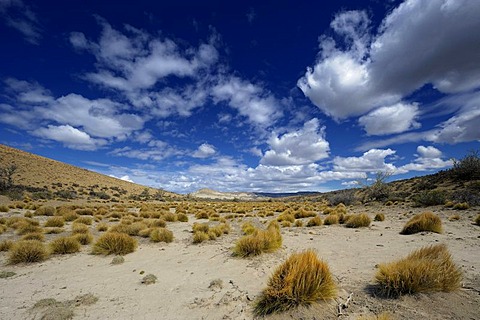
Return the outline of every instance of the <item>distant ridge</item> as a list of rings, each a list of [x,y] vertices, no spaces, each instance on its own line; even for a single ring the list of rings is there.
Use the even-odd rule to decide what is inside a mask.
[[[59,191],[75,193],[77,197],[88,197],[97,194],[107,195],[112,198],[120,198],[124,199],[136,194],[140,194],[146,190],[150,195],[160,191],[157,189],[148,187],[126,181],[101,174],[27,152],[0,144],[0,166],[5,167],[14,164],[17,168],[13,176],[14,184],[27,187],[38,192],[47,192],[59,194]],[[181,196],[171,192],[161,191],[164,197],[181,197]]]

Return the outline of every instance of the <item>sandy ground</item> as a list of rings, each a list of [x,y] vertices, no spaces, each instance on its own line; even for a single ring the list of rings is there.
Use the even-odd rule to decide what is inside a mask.
[[[28,265],[6,265],[7,252],[0,253],[0,271],[14,271],[16,276],[0,279],[0,319],[47,319],[44,309],[32,308],[40,299],[53,298],[59,301],[71,300],[83,294],[92,294],[99,298],[95,304],[74,307],[74,319],[253,319],[252,308],[254,300],[260,293],[274,269],[292,253],[311,248],[316,250],[320,258],[327,262],[337,281],[340,296],[334,301],[320,303],[308,309],[299,309],[280,315],[269,316],[268,319],[355,319],[361,315],[372,315],[387,311],[396,319],[480,319],[480,227],[473,225],[472,220],[479,210],[470,210],[458,212],[437,208],[427,209],[441,215],[444,227],[444,234],[426,233],[404,236],[398,233],[410,216],[426,210],[399,206],[387,207],[355,207],[348,212],[366,212],[372,217],[379,212],[385,212],[386,221],[373,223],[369,228],[349,229],[340,225],[313,227],[298,227],[282,228],[283,246],[279,251],[246,259],[232,257],[231,248],[241,235],[240,221],[231,221],[232,232],[215,240],[196,245],[192,243],[191,225],[196,221],[191,215],[188,223],[174,222],[166,226],[174,232],[175,242],[155,244],[142,239],[136,252],[126,255],[124,264],[112,265],[112,256],[97,256],[89,254],[90,248],[86,245],[80,253],[62,256],[54,256],[44,262]],[[464,272],[463,289],[450,293],[421,294],[393,299],[376,297],[372,288],[376,264],[398,259],[423,246],[445,242],[454,259]],[[352,301],[342,315],[337,315],[337,305],[345,301],[352,292]],[[158,279],[156,283],[148,285],[140,283],[146,274],[154,274]],[[457,212],[462,219],[449,222],[448,217]],[[8,235],[2,234],[0,239],[5,239]]]

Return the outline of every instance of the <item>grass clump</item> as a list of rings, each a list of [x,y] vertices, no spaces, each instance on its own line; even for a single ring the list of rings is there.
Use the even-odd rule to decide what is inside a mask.
[[[201,231],[195,231],[193,235],[193,243],[196,244],[201,243],[205,241],[209,240],[209,236],[207,232]]]
[[[65,221],[63,217],[59,216],[56,216],[48,218],[44,225],[46,227],[63,227],[65,223]]]
[[[87,216],[81,216],[74,220],[74,223],[89,225],[91,225],[93,223],[93,219],[91,217]]]
[[[72,226],[72,230],[71,228],[72,234],[76,234],[87,233],[89,232],[89,228],[87,225],[80,223],[73,223]]]
[[[480,214],[478,214],[474,220],[474,224],[477,224],[475,225],[480,226]]]
[[[418,214],[411,218],[405,225],[399,234],[407,235],[416,233],[424,231],[429,231],[437,233],[442,233],[442,223],[440,218],[436,215],[431,212],[423,212],[425,213]]]
[[[111,232],[107,232],[99,237],[93,246],[92,251],[93,254],[98,254],[107,255],[111,254],[120,255],[124,255],[129,253],[134,252],[137,246],[137,240],[126,234],[122,233]]]
[[[0,242],[0,252],[9,251],[12,246],[15,243],[10,240],[3,240],[1,241]]]
[[[277,268],[269,279],[267,287],[263,291],[255,304],[254,309],[255,314],[259,316],[264,316],[272,313],[283,312],[299,306],[308,306],[313,303],[323,300],[331,299],[336,297],[336,286],[327,264],[319,259],[313,250],[308,250],[303,252],[293,254],[282,264]]]
[[[365,213],[360,213],[362,214],[355,214],[351,216],[345,224],[347,228],[352,228],[367,227],[370,225],[371,221],[370,217]]]
[[[55,239],[50,242],[50,248],[52,253],[59,254],[69,254],[73,253],[78,252],[80,251],[81,245],[79,241],[73,236],[68,236],[70,237],[59,237]]]
[[[276,250],[281,247],[282,243],[282,237],[280,232],[280,228],[278,223],[274,222],[269,225],[266,230],[255,230],[252,234],[244,236],[238,240],[233,249],[233,254],[236,256],[245,257],[258,255],[264,252],[272,252]]]
[[[87,245],[93,242],[93,236],[89,233],[79,233],[72,236],[82,245]]]
[[[49,206],[43,206],[38,208],[37,208],[34,213],[35,215],[40,216],[55,216],[53,215],[57,212],[56,211],[55,207]]]
[[[47,249],[45,245],[41,242],[37,240],[22,240],[13,244],[9,251],[8,262],[9,264],[30,263],[39,262],[43,261],[47,259],[49,254]]]
[[[380,264],[375,278],[382,294],[388,297],[397,297],[404,294],[410,294],[424,292],[440,291],[449,292],[459,288],[462,277],[461,270],[454,263],[448,250],[444,244],[424,247],[411,253],[406,257],[397,261],[385,264]]]
[[[309,227],[317,226],[321,226],[322,225],[322,221],[320,217],[321,216],[316,216],[312,218],[308,221],[306,226]]]
[[[154,242],[164,242],[168,243],[172,242],[174,238],[173,233],[173,232],[165,228],[156,228],[151,231],[149,236],[151,241]]]
[[[385,219],[385,215],[382,213],[377,213],[374,218],[374,221],[384,221]]]
[[[463,203],[458,203],[454,204],[453,209],[458,210],[466,210],[470,208],[469,204],[466,202],[461,202]]]
[[[330,214],[326,216],[324,220],[324,225],[329,225],[338,224],[339,222],[339,216],[336,214]]]
[[[45,236],[43,233],[39,232],[34,232],[32,233],[28,233],[24,235],[21,239],[22,240],[37,240],[42,242],[45,240]]]

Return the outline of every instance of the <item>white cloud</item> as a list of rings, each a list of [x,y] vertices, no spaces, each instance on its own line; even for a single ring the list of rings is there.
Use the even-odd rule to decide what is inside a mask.
[[[192,156],[196,158],[205,158],[213,156],[216,152],[215,147],[207,143],[202,143],[204,144],[200,145],[198,149],[194,152]]]
[[[236,77],[231,77],[222,80],[212,88],[211,95],[216,103],[225,102],[231,107],[237,110],[240,115],[247,117],[250,122],[258,126],[267,127],[273,124],[276,120],[282,116],[279,103],[272,94],[268,93],[262,88],[247,81],[244,81]]]
[[[367,35],[369,21],[363,12],[342,13],[335,18],[331,25],[335,32],[346,39],[347,48],[339,48],[333,39],[324,37],[320,39],[321,54],[314,67],[308,69],[305,75],[298,82],[298,86],[311,101],[325,113],[336,119],[341,119],[364,114],[374,109],[395,104],[404,97],[425,85],[430,83],[440,92],[449,94],[469,91],[480,87],[480,46],[480,33],[474,31],[480,29],[480,1],[461,1],[439,0],[425,2],[420,0],[407,0],[392,11],[383,21],[378,34]]]
[[[39,137],[63,143],[67,147],[72,149],[85,150],[96,150],[98,147],[106,144],[106,141],[102,139],[94,139],[86,133],[75,128],[69,125],[59,125],[61,126],[48,125],[48,128],[40,128],[33,131],[33,134]]]
[[[115,156],[120,156],[125,157],[142,160],[160,161],[166,158],[181,154],[182,153],[166,143],[160,141],[156,141],[151,144],[148,148],[132,148],[128,146],[121,148],[117,148],[108,153]]]
[[[394,155],[396,151],[389,149],[371,149],[359,157],[335,157],[333,161],[334,165],[334,171],[338,171],[342,172],[346,171],[363,172],[372,172],[372,173],[381,171],[390,172],[395,172],[396,168],[393,164],[385,162],[385,159],[390,156]]]
[[[131,179],[130,179],[129,175],[123,175],[125,176],[118,177],[112,174],[109,175],[109,176],[114,178],[129,182],[134,183],[136,183]]]
[[[398,103],[390,106],[381,107],[359,118],[358,122],[365,130],[368,135],[383,135],[401,133],[412,129],[416,129],[420,127],[420,124],[415,120],[418,116],[418,104],[413,104]]]
[[[268,142],[270,149],[264,155],[260,162],[261,164],[269,166],[284,166],[310,164],[328,157],[329,153],[329,144],[325,137],[325,127],[320,127],[318,119],[314,118],[304,124],[303,128],[292,132],[287,132],[279,137],[274,133]]]
[[[417,147],[417,152],[416,159],[410,163],[405,165],[398,168],[398,173],[413,171],[421,171],[436,170],[452,166],[454,161],[448,160],[446,161],[442,159],[442,152],[436,148],[432,146],[428,146],[426,147],[421,145]]]

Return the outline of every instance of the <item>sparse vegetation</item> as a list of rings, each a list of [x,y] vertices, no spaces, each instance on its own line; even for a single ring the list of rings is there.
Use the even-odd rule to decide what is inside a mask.
[[[52,253],[59,254],[69,254],[73,253],[78,252],[80,251],[81,245],[79,241],[74,237],[72,236],[68,236],[70,237],[59,237],[55,239],[50,242],[50,248]]]
[[[173,233],[173,232],[165,228],[154,228],[150,233],[150,240],[153,242],[164,242],[168,243],[172,242],[174,238]]]
[[[346,223],[346,227],[351,228],[367,227],[370,225],[371,221],[370,217],[365,213],[360,213],[362,214],[356,214],[351,216]]]
[[[472,150],[463,158],[459,160],[454,160],[453,168],[449,169],[452,175],[456,180],[465,181],[480,180],[480,158],[479,151]]]
[[[329,225],[338,224],[339,222],[339,216],[336,214],[330,214],[326,216],[324,220],[324,225]]]
[[[442,233],[442,223],[440,218],[436,215],[431,212],[424,212],[416,215],[407,222],[400,233],[400,234],[407,235],[416,233],[424,231],[429,231],[437,233]]]
[[[480,226],[480,214],[478,214],[474,220],[474,224],[477,224],[475,225]]]
[[[122,233],[111,232],[107,232],[100,236],[94,244],[92,249],[92,253],[95,254],[110,255],[108,254],[123,255],[134,252],[137,246],[137,240],[126,234]]]
[[[8,260],[8,264],[31,263],[40,262],[46,260],[48,257],[48,250],[42,242],[35,240],[22,240],[13,244],[9,251]]]
[[[440,291],[448,292],[459,288],[462,277],[461,271],[453,262],[446,246],[442,244],[440,245],[430,246],[424,247],[411,253],[407,257],[397,261],[385,264],[380,264],[376,277],[376,281],[380,288],[381,293],[388,297],[397,297],[404,294],[410,294],[423,292]]]
[[[312,218],[308,221],[306,226],[309,227],[317,226],[321,226],[322,225],[322,221],[320,217],[321,216],[316,216]]]
[[[63,217],[59,216],[56,216],[48,218],[44,225],[46,227],[63,227],[65,223],[65,221]]]
[[[234,255],[242,257],[253,256],[258,255],[264,252],[271,252],[276,250],[281,247],[282,241],[282,237],[280,232],[280,228],[278,223],[274,222],[269,225],[266,230],[255,230],[252,234],[244,236],[237,241],[233,250]]]
[[[444,192],[443,191],[435,190],[431,190],[427,191],[423,191],[414,196],[413,199],[416,205],[425,207],[430,206],[440,205],[444,205],[446,201],[446,196]]]
[[[254,309],[256,315],[261,316],[267,315],[272,313],[283,312],[299,306],[306,306],[324,300],[331,299],[336,297],[336,286],[327,264],[319,259],[313,250],[306,250],[308,251],[293,254],[282,264],[275,270],[268,282],[267,288],[265,288],[256,302]]]
[[[383,213],[379,213],[375,215],[374,220],[375,221],[384,221],[385,219],[385,215]]]

